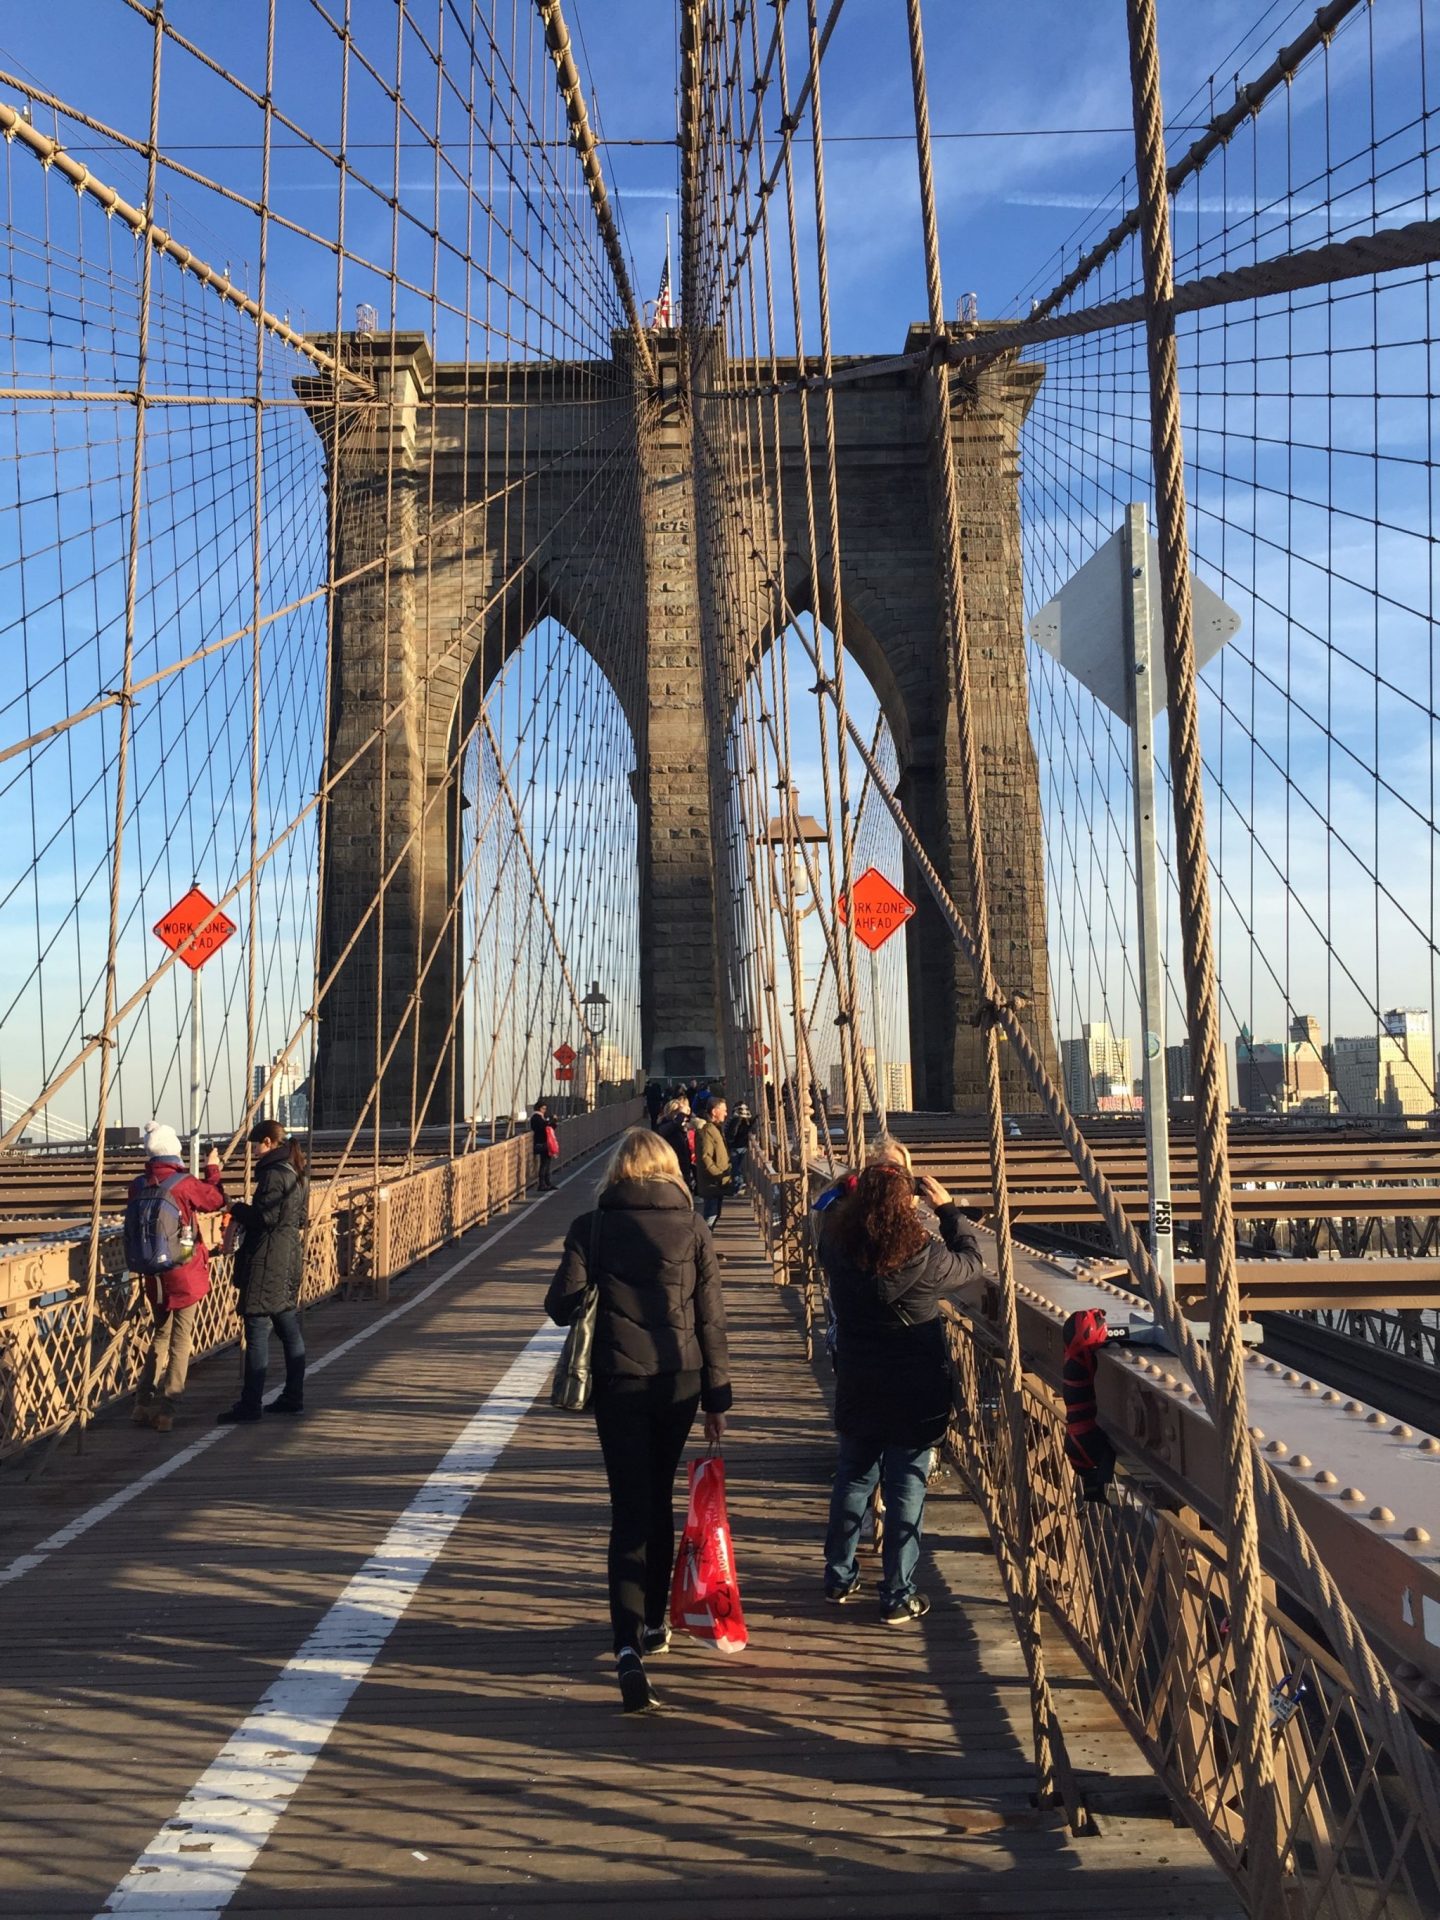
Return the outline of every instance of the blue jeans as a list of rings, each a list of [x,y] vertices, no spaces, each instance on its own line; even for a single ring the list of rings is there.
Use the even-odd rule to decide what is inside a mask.
[[[830,1588],[849,1586],[857,1576],[856,1555],[865,1513],[878,1481],[881,1485],[885,1502],[880,1599],[885,1606],[901,1602],[914,1591],[920,1548],[927,1481],[933,1455],[932,1447],[913,1449],[866,1438],[841,1435],[825,1545],[825,1579]]]
[[[275,1314],[249,1314],[244,1317],[245,1347],[242,1403],[257,1410],[261,1404],[268,1363],[271,1327],[272,1323],[281,1340],[286,1362],[286,1390],[294,1397],[302,1392],[305,1372],[305,1349],[298,1310],[292,1308]]]
[[[723,1194],[696,1195],[695,1208],[705,1222],[713,1229],[718,1223],[721,1213],[723,1201]]]

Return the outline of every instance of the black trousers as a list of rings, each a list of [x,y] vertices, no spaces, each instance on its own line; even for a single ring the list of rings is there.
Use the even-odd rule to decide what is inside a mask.
[[[608,1558],[609,1596],[615,1651],[639,1646],[642,1627],[660,1625],[666,1620],[676,1545],[673,1499],[676,1471],[699,1404],[700,1380],[693,1372],[641,1380],[597,1379],[592,1404],[610,1489],[612,1516]]]

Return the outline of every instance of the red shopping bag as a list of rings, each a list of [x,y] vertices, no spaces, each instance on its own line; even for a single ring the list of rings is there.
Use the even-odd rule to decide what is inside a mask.
[[[712,1643],[723,1653],[741,1651],[748,1643],[726,1505],[724,1463],[717,1454],[691,1461],[689,1468],[689,1508],[672,1580],[671,1627]]]

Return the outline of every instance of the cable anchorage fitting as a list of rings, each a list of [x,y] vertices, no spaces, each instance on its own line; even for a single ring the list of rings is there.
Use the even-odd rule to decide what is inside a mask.
[[[970,1024],[981,1032],[988,1032],[999,1025],[1007,1011],[1019,1013],[1025,1009],[1029,1003],[1025,996],[1017,993],[1009,996],[997,995],[994,999],[982,1001],[970,1020]]]

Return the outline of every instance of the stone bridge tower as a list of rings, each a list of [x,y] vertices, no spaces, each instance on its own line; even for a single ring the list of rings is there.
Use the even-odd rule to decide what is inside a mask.
[[[723,1070],[692,435],[676,335],[653,335],[661,388],[642,405],[621,336],[614,363],[435,364],[423,335],[345,337],[340,351],[374,382],[374,404],[338,416],[325,383],[299,383],[328,454],[337,579],[327,766],[348,769],[327,817],[320,945],[322,1000],[315,1089],[315,1124],[347,1125],[360,1115],[383,1062],[381,1118],[448,1120],[460,1096],[453,1000],[464,965],[449,917],[460,844],[457,754],[506,658],[542,618],[555,617],[607,673],[634,735],[641,911],[642,1064],[648,1073],[707,1076]],[[902,797],[963,911],[970,894],[935,534],[937,511],[919,381],[901,370],[846,384],[838,390],[844,635],[879,698],[899,750]],[[1036,1038],[1051,1061],[1038,781],[1028,724],[1019,563],[1017,440],[1040,370],[1002,361],[967,388],[957,378],[952,440],[961,487],[997,974],[1029,1000]],[[961,1110],[982,1104],[972,993],[947,932],[912,873],[906,887],[922,905],[907,935],[916,1105]],[[805,566],[798,398],[782,446],[786,593],[792,607],[834,615]],[[756,654],[784,624],[780,607],[757,610]],[[382,751],[372,739],[384,713],[392,714]],[[373,907],[381,875],[388,874],[383,915]],[[1006,1102],[1029,1104],[1015,1081]]]

